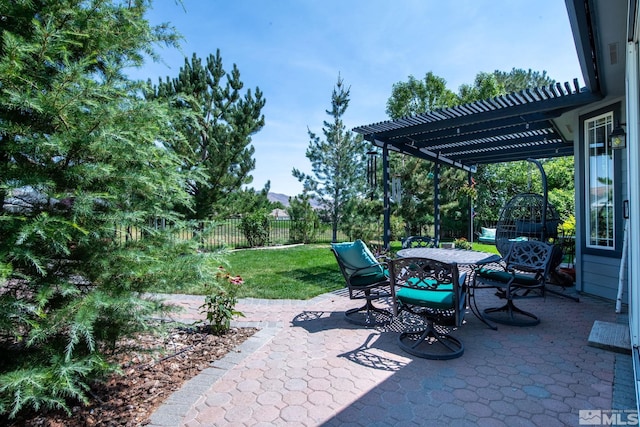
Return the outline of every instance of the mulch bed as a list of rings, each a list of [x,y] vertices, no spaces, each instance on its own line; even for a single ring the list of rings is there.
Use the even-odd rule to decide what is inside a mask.
[[[61,411],[53,411],[25,414],[16,419],[8,420],[0,417],[0,425],[17,426],[71,427],[82,426],[139,426],[147,424],[150,416],[172,393],[180,388],[182,384],[195,376],[212,362],[221,358],[238,346],[258,330],[254,328],[233,328],[225,334],[221,336],[210,334],[205,328],[174,328],[164,339],[156,337],[147,336],[123,345],[135,345],[135,350],[118,355],[115,361],[121,366],[122,372],[111,376],[106,382],[94,385],[90,391],[91,401],[89,405],[74,405],[70,416]]]

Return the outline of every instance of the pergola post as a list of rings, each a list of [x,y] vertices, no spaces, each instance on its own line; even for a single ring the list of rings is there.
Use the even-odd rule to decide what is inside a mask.
[[[382,146],[382,158],[383,180],[383,212],[384,216],[383,225],[383,243],[385,251],[390,251],[391,224],[390,215],[391,215],[389,190],[390,188],[390,171],[389,152],[387,144],[385,142]]]
[[[434,174],[433,178],[434,190],[434,238],[439,245],[440,239],[441,226],[440,223],[440,189],[439,185],[440,181],[440,163],[435,161],[434,166]]]
[[[468,232],[469,238],[469,242],[474,242],[474,198],[470,195],[468,196],[469,208],[469,228]],[[471,171],[468,171],[467,180],[467,185],[471,188],[473,184],[473,180]]]

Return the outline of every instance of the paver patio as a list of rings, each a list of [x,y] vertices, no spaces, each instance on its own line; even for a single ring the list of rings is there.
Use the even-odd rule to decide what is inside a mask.
[[[526,328],[501,325],[494,332],[469,312],[464,326],[454,333],[465,344],[465,354],[458,359],[443,361],[419,359],[402,352],[396,344],[398,322],[386,328],[362,328],[344,321],[343,311],[360,303],[349,300],[345,292],[334,292],[307,301],[242,299],[236,307],[246,315],[234,325],[259,327],[260,331],[235,352],[216,362],[173,395],[151,417],[151,426],[362,426],[387,425],[544,426],[579,425],[579,410],[601,411],[609,416],[616,409],[623,421],[636,408],[630,356],[588,346],[587,341],[594,320],[616,322],[615,303],[583,295],[579,303],[555,296],[519,301],[519,305],[541,316],[541,325]],[[184,320],[196,319],[202,297],[172,296],[173,301],[185,307]],[[477,292],[480,307],[495,305],[497,299],[490,290]]]

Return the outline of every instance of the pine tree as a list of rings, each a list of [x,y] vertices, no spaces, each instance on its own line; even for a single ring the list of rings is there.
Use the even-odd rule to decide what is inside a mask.
[[[242,186],[252,182],[251,171],[255,168],[254,151],[250,138],[264,126],[264,116],[260,113],[266,102],[259,88],[255,88],[255,96],[250,89],[242,96],[243,84],[240,79],[240,73],[235,63],[229,75],[224,69],[219,49],[215,55],[208,55],[205,66],[194,52],[190,63],[185,57],[185,64],[180,70],[177,78],[162,80],[147,95],[147,99],[167,99],[175,113],[181,115],[186,110],[192,112],[192,120],[187,120],[182,116],[173,123],[187,138],[187,144],[173,147],[185,160],[183,167],[187,170],[198,170],[204,179],[188,181],[188,190],[194,200],[194,209],[185,213],[192,219],[209,219],[214,215],[228,211],[225,205],[232,194],[241,190]]]
[[[304,191],[319,199],[323,206],[329,213],[332,224],[332,240],[336,241],[339,224],[349,202],[354,198],[362,196],[364,190],[366,173],[365,144],[360,135],[355,136],[352,132],[347,130],[342,118],[345,113],[349,103],[350,88],[346,88],[340,75],[333,90],[331,109],[325,112],[333,118],[333,122],[324,121],[323,133],[324,141],[309,129],[310,144],[306,151],[306,156],[311,162],[313,175],[305,174],[294,167],[292,173],[304,186]]]
[[[143,15],[150,5],[148,0],[13,0],[0,2],[0,203],[0,360],[0,414],[14,416],[23,409],[66,408],[68,399],[85,401],[89,383],[115,368],[106,363],[105,352],[116,350],[119,338],[150,327],[149,321],[169,308],[144,294],[161,282],[207,280],[215,275],[214,258],[198,257],[188,246],[172,244],[170,238],[145,225],[150,217],[178,220],[173,207],[190,203],[183,184],[191,178],[181,172],[183,160],[166,146],[178,144],[182,136],[169,126],[172,120],[164,104],[141,98],[142,83],[129,80],[124,73],[125,68],[140,65],[145,54],[152,54],[155,42],[175,43],[176,36],[167,25],[151,28]],[[119,230],[127,227],[148,237],[127,242]]]

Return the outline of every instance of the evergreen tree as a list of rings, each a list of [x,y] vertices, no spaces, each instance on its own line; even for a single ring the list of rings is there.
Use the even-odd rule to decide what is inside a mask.
[[[165,146],[178,144],[182,137],[167,125],[172,122],[165,105],[140,98],[142,84],[127,79],[124,68],[141,65],[144,54],[153,54],[154,42],[174,43],[177,38],[168,26],[150,27],[144,16],[150,1],[86,0],[0,1],[0,235],[0,389],[0,415],[14,416],[23,409],[66,408],[67,399],[86,401],[89,383],[116,368],[105,362],[104,352],[117,350],[116,343],[122,337],[151,327],[149,321],[169,308],[145,294],[162,282],[184,283],[215,278],[216,256],[199,256],[190,248],[171,243],[171,238],[144,224],[154,216],[176,221],[175,205],[188,205],[190,199],[183,186],[190,177],[180,171],[184,161]],[[128,242],[118,231],[127,227],[148,237]]]
[[[291,221],[290,236],[290,240],[295,243],[310,243],[314,241],[320,224],[319,217],[311,205],[309,194],[303,194],[289,199],[289,207],[286,209]]]
[[[496,70],[493,74],[497,80],[504,88],[505,93],[511,93],[520,91],[526,88],[531,88],[547,86],[555,83],[555,80],[549,77],[546,71],[539,72],[529,69],[527,70],[514,68],[509,72],[507,72]]]
[[[219,213],[223,218],[238,217],[245,214],[260,211],[270,212],[274,209],[278,208],[282,209],[285,207],[279,202],[272,202],[268,199],[268,195],[270,188],[270,182],[268,181],[263,189],[258,191],[252,188],[245,189],[232,193],[224,200],[228,201],[223,205],[219,207]]]
[[[188,144],[173,147],[185,160],[183,167],[187,170],[198,170],[205,179],[199,180],[195,179],[188,182],[188,190],[194,199],[193,210],[185,212],[189,218],[202,220],[227,211],[225,205],[229,203],[228,197],[253,181],[250,172],[255,168],[254,151],[250,138],[264,126],[264,117],[260,112],[266,103],[257,87],[254,96],[249,88],[243,96],[241,92],[243,85],[238,67],[234,64],[230,74],[224,70],[220,50],[214,55],[208,55],[205,66],[194,52],[190,63],[185,57],[185,64],[180,70],[177,78],[162,80],[147,95],[147,99],[167,99],[178,118],[173,125],[187,137]],[[183,109],[193,113],[192,120],[185,120]]]
[[[295,167],[292,172],[294,177],[303,183],[305,193],[309,193],[319,200],[329,213],[332,225],[332,240],[336,242],[338,228],[350,200],[362,196],[364,190],[366,172],[365,145],[360,135],[355,136],[352,132],[347,130],[342,118],[346,112],[349,102],[350,89],[345,87],[342,79],[339,75],[336,86],[333,88],[331,110],[325,112],[333,118],[332,122],[324,121],[323,133],[325,139],[323,140],[309,129],[310,142],[305,154],[312,164],[313,175],[304,174]]]

